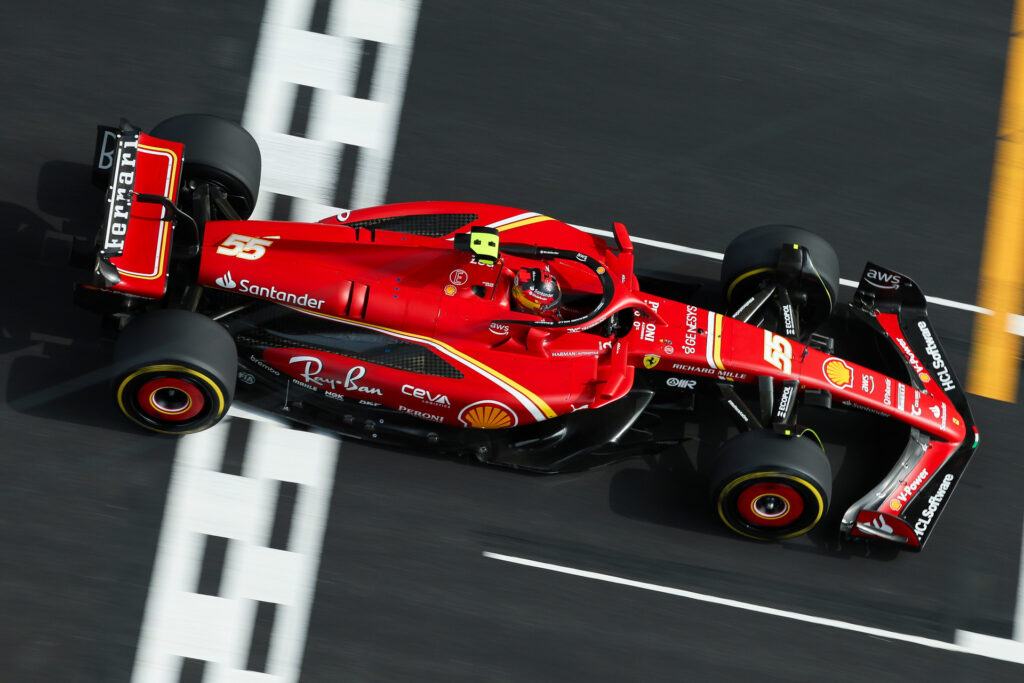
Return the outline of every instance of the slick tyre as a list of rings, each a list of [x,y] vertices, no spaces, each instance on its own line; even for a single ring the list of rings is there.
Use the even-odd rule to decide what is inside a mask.
[[[723,444],[713,468],[710,491],[717,515],[731,529],[742,536],[764,541],[775,541],[805,534],[816,526],[827,512],[831,490],[831,467],[824,452],[813,438],[784,438],[767,429],[741,433]]]
[[[232,337],[221,325],[197,313],[179,310],[158,310],[135,319],[121,334],[115,348],[115,401],[124,415],[145,429],[162,434],[187,434],[207,429],[224,417],[232,401],[237,371],[237,352]]]
[[[836,304],[840,275],[838,256],[833,248],[824,238],[803,228],[787,225],[765,225],[748,230],[732,240],[725,251],[721,269],[722,292],[730,310],[734,310],[765,285],[782,279],[778,269],[780,253],[784,245],[796,244],[807,249],[811,261],[799,275],[797,283],[789,283],[789,287],[806,295],[807,301],[801,308],[801,327],[809,333],[828,319]]]
[[[205,114],[183,114],[166,120],[156,125],[150,133],[154,137],[184,143],[183,180],[210,183],[220,187],[227,192],[230,202],[242,219],[248,218],[254,209],[259,191],[261,175],[261,157],[259,147],[251,135],[239,125],[223,118]]]

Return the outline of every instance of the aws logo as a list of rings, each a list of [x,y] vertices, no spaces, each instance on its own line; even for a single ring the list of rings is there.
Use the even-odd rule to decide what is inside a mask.
[[[866,282],[877,288],[887,290],[894,290],[899,288],[902,280],[902,276],[898,274],[887,271],[883,271],[873,268],[869,268],[865,276]]]

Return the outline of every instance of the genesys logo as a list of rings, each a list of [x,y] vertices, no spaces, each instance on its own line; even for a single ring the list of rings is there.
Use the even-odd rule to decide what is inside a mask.
[[[899,288],[902,280],[902,276],[898,274],[873,268],[869,268],[865,276],[865,281],[872,286],[884,290],[894,290]]]
[[[291,304],[312,309],[318,310],[324,305],[325,301],[312,296],[307,293],[299,295],[282,290],[278,290],[275,286],[267,287],[254,283],[247,279],[243,279],[236,283],[229,270],[221,276],[215,279],[215,283],[221,288],[231,290],[237,287],[240,292],[286,304]]]

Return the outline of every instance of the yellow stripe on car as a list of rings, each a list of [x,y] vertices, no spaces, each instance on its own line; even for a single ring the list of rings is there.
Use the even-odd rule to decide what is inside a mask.
[[[375,330],[389,335],[412,338],[433,345],[471,365],[484,375],[488,377],[500,385],[505,384],[504,388],[514,395],[518,393],[534,405],[527,405],[520,397],[516,398],[536,417],[540,416],[535,411],[547,418],[553,418],[558,416],[545,401],[535,394],[518,383],[470,356],[439,340],[422,335],[389,328],[364,322],[360,322],[298,307],[288,306],[294,310],[317,317],[335,320],[343,323]]]

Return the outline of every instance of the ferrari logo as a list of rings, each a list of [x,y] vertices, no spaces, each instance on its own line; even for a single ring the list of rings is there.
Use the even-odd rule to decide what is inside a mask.
[[[652,354],[644,356],[643,363],[644,367],[648,369],[652,369],[657,366],[660,360],[660,356]]]

